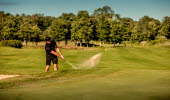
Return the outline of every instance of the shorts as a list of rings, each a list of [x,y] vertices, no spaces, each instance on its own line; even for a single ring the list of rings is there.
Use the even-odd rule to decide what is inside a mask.
[[[51,60],[53,63],[54,64],[58,64],[58,58],[56,57],[57,58],[52,57],[48,57],[47,59],[46,57],[46,65],[51,65]]]

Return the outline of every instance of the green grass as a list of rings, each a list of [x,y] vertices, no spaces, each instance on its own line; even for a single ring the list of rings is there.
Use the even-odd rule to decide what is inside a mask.
[[[35,100],[33,99],[42,100],[106,100],[170,100],[170,66],[169,62],[170,54],[170,48],[151,47],[153,48],[145,47],[141,48],[141,47],[132,48],[126,47],[104,48],[65,49],[61,50],[68,61],[77,66],[88,59],[95,54],[102,53],[102,57],[100,63],[96,67],[89,69],[80,69],[76,70],[74,69],[64,61],[59,60],[59,71],[53,71],[53,67],[50,68],[50,72],[44,73],[45,65],[45,52],[43,48],[28,48],[18,49],[6,47],[0,47],[0,74],[19,74],[20,76],[18,77],[0,80],[0,100]]]

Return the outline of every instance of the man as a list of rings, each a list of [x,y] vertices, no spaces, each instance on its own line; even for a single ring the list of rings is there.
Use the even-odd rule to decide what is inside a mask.
[[[46,41],[45,49],[46,51],[46,67],[45,72],[49,71],[51,63],[52,60],[54,66],[54,70],[58,70],[58,64],[57,66],[58,62],[58,58],[56,57],[62,58],[60,59],[64,60],[64,57],[62,55],[62,53],[61,53],[59,48],[57,47],[56,42],[49,37],[46,37],[45,41]],[[56,52],[57,50],[57,54]]]

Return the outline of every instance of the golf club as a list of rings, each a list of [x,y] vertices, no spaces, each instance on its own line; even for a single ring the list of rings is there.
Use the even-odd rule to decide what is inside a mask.
[[[66,60],[65,60],[67,63],[75,69],[78,69],[76,67]]]

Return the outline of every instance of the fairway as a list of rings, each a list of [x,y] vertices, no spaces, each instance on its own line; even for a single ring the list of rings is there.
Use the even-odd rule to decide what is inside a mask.
[[[80,65],[86,61],[93,56],[97,54],[102,53],[101,58],[99,63],[96,67],[90,68],[75,69],[64,61],[59,60],[59,71],[53,71],[53,66],[51,66],[50,71],[45,73],[44,71],[45,67],[45,52],[43,48],[37,48],[25,47],[21,49],[17,49],[8,47],[0,47],[0,74],[7,74],[20,75],[20,76],[8,79],[0,80],[0,100],[53,100],[170,100],[170,66],[169,62],[170,54],[170,48],[152,47],[136,47],[132,48],[128,47],[100,48],[93,48],[71,49],[61,49],[64,56],[68,61],[77,67],[81,67]]]

